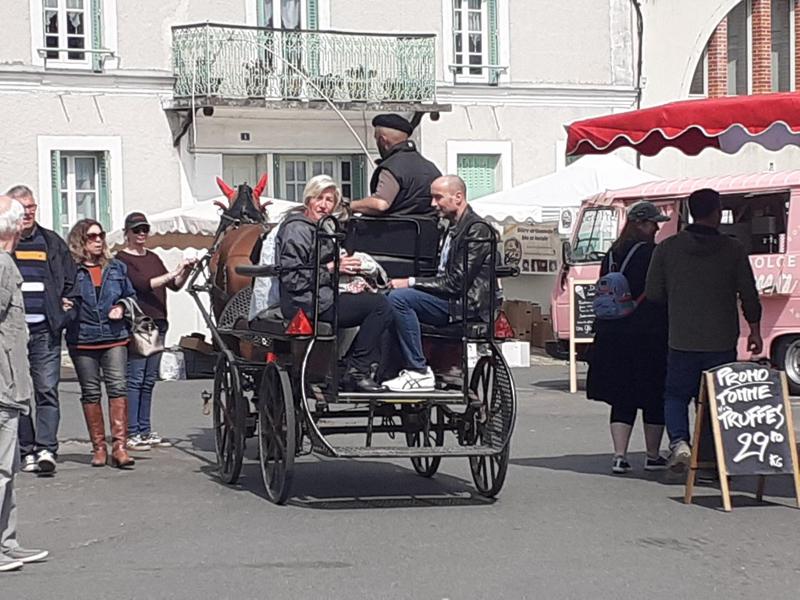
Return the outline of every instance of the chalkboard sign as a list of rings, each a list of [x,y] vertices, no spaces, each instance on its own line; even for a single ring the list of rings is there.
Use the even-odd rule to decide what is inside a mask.
[[[596,294],[596,289],[595,282],[591,281],[572,281],[571,294],[572,325],[571,334],[575,341],[592,341],[594,334],[594,323],[595,317],[593,311],[593,301]]]
[[[703,428],[710,427],[713,436],[725,510],[730,510],[727,476],[760,475],[758,494],[759,500],[763,494],[764,475],[790,474],[794,476],[798,505],[800,507],[800,479],[798,475],[798,459],[785,373],[754,362],[734,362],[705,372],[696,423],[690,474],[687,484],[687,500],[691,500],[690,482],[693,487],[695,471],[698,467]]]

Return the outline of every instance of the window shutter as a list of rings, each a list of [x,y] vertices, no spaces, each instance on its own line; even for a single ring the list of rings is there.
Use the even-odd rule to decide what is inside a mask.
[[[61,178],[61,161],[60,150],[51,151],[51,189],[52,229],[63,236],[67,233],[64,230],[64,224],[62,220],[60,184]]]
[[[272,174],[273,194],[274,198],[282,199],[284,195],[281,190],[280,180],[281,172],[281,162],[279,154],[273,154],[273,170]]]
[[[315,30],[319,28],[319,19],[318,0],[307,0],[307,28]]]
[[[350,157],[351,163],[352,196],[351,200],[358,200],[365,197],[365,158],[363,154],[355,154]]]
[[[103,48],[103,37],[102,26],[103,22],[102,13],[102,0],[91,0],[91,47],[96,50]],[[103,68],[104,56],[96,53],[91,54],[92,68],[94,72],[102,72]]]
[[[496,169],[499,159],[497,155],[467,155],[458,155],[457,168],[458,175],[465,181],[467,188],[468,200],[473,200],[492,193],[496,192]]]
[[[266,22],[265,13],[264,0],[257,0],[256,4],[257,6],[257,27],[265,27]]]
[[[499,65],[499,45],[497,7],[497,0],[486,0],[487,4],[487,22],[488,44],[488,58],[491,65]],[[489,69],[488,76],[488,81],[490,85],[498,85],[501,72],[497,69]]]
[[[101,152],[98,157],[98,181],[99,219],[106,231],[110,230],[112,226],[109,178],[110,159],[108,152]]]

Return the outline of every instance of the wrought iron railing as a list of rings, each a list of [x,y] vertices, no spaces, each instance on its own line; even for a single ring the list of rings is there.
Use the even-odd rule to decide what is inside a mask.
[[[369,34],[329,31],[281,30],[207,23],[173,27],[172,52],[176,97],[204,96],[237,99],[253,98],[319,100],[326,98],[336,102],[427,102],[435,99],[435,35]]]

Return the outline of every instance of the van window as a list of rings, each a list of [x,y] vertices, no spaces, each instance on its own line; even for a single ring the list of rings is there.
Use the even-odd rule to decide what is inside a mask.
[[[786,238],[789,202],[789,192],[777,192],[775,193],[753,195],[747,194],[726,195],[721,197],[722,209],[722,221],[720,232],[735,238],[742,243],[749,254],[754,255],[784,253],[786,249]]]
[[[618,211],[613,208],[594,208],[584,210],[580,218],[572,251],[572,262],[577,263],[599,262],[618,236]]]

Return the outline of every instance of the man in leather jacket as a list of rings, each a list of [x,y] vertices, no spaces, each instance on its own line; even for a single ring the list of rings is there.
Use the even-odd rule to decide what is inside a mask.
[[[468,206],[465,182],[460,177],[453,175],[446,175],[435,179],[431,187],[432,205],[441,217],[451,223],[442,246],[437,274],[433,276],[391,280],[393,290],[389,297],[394,309],[395,328],[406,367],[399,376],[383,383],[390,391],[432,391],[435,386],[435,378],[423,355],[420,322],[440,326],[464,319],[464,308],[462,304],[463,288],[467,287],[466,318],[489,321],[491,245],[469,241],[478,238],[487,238],[491,227]]]

